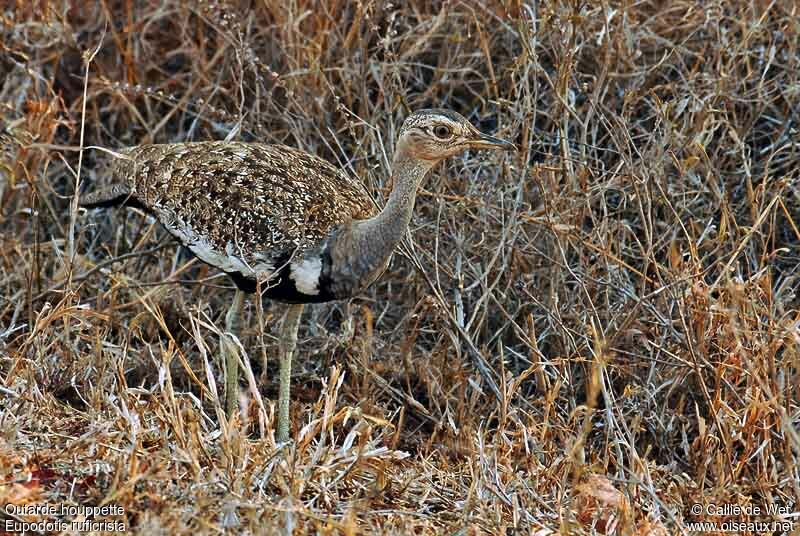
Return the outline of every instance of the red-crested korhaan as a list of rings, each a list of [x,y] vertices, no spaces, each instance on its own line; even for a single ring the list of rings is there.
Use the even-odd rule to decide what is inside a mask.
[[[227,333],[234,333],[238,327],[244,293],[254,293],[259,281],[263,296],[290,304],[281,328],[277,440],[288,440],[291,361],[296,344],[298,327],[304,304],[346,299],[363,291],[386,270],[391,254],[404,235],[410,221],[418,185],[435,164],[468,149],[513,149],[509,142],[481,133],[466,118],[452,111],[429,109],[409,114],[398,134],[392,166],[393,187],[385,207],[378,211],[362,184],[326,161],[300,150],[282,145],[220,141],[145,145],[122,149],[110,166],[110,186],[84,196],[80,203],[87,208],[120,205],[136,206],[155,216],[166,229],[202,261],[227,273],[238,287],[226,319]],[[226,371],[226,407],[229,414],[235,410],[238,398],[238,360],[236,347],[224,338],[221,345]]]

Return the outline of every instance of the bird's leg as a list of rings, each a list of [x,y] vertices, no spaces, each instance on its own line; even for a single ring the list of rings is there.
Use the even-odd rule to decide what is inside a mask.
[[[226,413],[230,418],[236,409],[238,400],[238,380],[239,376],[238,361],[238,348],[231,338],[229,334],[238,336],[242,308],[243,306],[244,292],[237,289],[231,305],[226,315],[226,333],[223,334],[221,342],[221,348],[224,360],[225,368],[225,391]]]
[[[303,304],[293,304],[288,307],[281,329],[280,338],[280,371],[277,426],[277,440],[281,442],[289,440],[289,411],[292,356],[296,346],[298,329],[300,320],[304,306]]]

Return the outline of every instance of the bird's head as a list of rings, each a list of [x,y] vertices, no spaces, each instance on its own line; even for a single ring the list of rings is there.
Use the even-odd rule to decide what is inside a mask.
[[[510,142],[482,133],[476,128],[463,116],[453,111],[436,109],[426,109],[417,111],[408,116],[402,126],[398,137],[397,148],[398,152],[415,159],[428,161],[434,164],[444,159],[462,152],[467,149],[489,149],[512,150],[516,147]]]

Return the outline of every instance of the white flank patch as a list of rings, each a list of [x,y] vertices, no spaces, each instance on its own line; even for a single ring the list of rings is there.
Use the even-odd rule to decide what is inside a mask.
[[[275,268],[270,262],[260,262],[251,267],[243,259],[235,255],[236,249],[234,245],[229,242],[224,251],[214,248],[208,240],[203,236],[198,235],[191,226],[185,224],[179,220],[166,221],[162,216],[161,220],[165,227],[198,257],[203,262],[227,272],[238,272],[245,276],[255,277],[256,274],[271,273]]]
[[[320,257],[316,257],[307,258],[300,261],[291,263],[290,272],[290,277],[295,283],[297,290],[306,295],[319,295],[319,282],[322,265]]]

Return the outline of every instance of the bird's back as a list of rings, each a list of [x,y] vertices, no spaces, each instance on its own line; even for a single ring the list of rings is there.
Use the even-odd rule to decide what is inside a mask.
[[[199,142],[191,143],[147,145],[124,149],[112,165],[112,185],[124,185],[124,193],[135,203],[154,213],[165,227],[202,260],[233,275],[250,279],[280,268],[279,264],[318,246],[334,228],[349,221],[369,218],[378,212],[362,185],[322,159],[288,146],[229,142]]]

